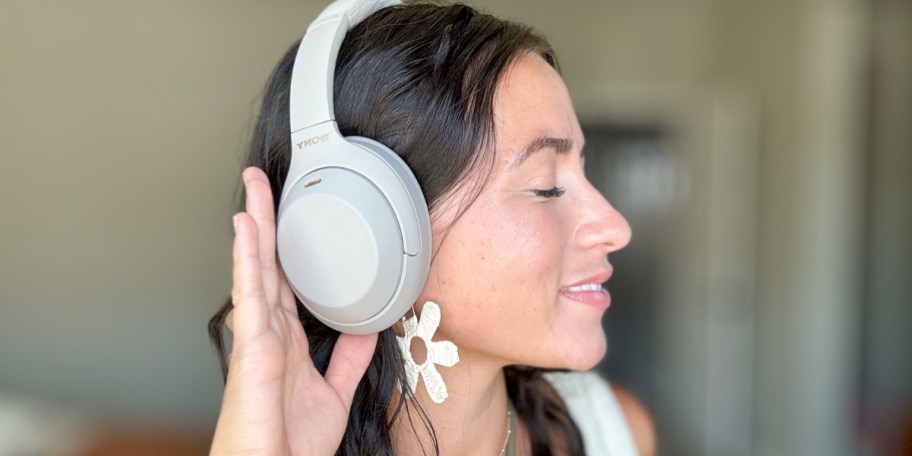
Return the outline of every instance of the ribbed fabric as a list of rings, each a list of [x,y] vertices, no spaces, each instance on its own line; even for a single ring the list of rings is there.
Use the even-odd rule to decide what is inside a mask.
[[[595,372],[569,372],[567,373],[546,373],[545,377],[563,399],[573,420],[581,431],[587,456],[636,456],[637,454],[630,430],[618,401],[605,379]]]

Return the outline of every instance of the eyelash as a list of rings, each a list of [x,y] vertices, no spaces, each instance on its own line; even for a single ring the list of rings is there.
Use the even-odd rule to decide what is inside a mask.
[[[560,187],[555,187],[545,190],[534,190],[536,196],[546,198],[554,198],[562,196],[565,192],[565,189]]]

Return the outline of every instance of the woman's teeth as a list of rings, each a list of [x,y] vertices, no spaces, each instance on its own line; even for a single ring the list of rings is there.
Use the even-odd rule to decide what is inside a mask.
[[[584,284],[584,285],[573,287],[569,287],[563,288],[566,290],[572,292],[598,291],[599,291],[603,288],[600,284]]]

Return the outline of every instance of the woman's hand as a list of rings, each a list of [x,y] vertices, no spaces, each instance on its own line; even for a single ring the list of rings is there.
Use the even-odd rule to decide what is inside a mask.
[[[297,315],[294,295],[277,264],[275,254],[275,221],[271,191],[267,176],[260,169],[251,167],[242,172],[246,190],[246,211],[235,215],[235,237],[233,249],[233,278],[232,299],[234,306],[227,323],[234,336],[225,391],[210,455],[333,455],[338,448],[345,430],[353,394],[372,357],[377,339],[376,335],[364,336],[341,335],[337,342],[325,378],[316,370],[309,355],[307,339]]]

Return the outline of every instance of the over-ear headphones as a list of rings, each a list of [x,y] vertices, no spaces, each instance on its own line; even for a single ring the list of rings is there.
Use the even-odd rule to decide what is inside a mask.
[[[350,28],[383,7],[401,4],[398,0],[339,0],[327,7],[309,27],[296,54],[290,91],[291,163],[279,204],[277,227],[277,246],[280,262],[293,291],[310,312],[323,323],[342,332],[357,334],[378,332],[392,326],[415,302],[427,278],[430,265],[431,235],[428,208],[419,184],[410,169],[397,154],[379,142],[364,137],[342,137],[336,124],[333,103],[333,80],[337,55],[343,39]]]

